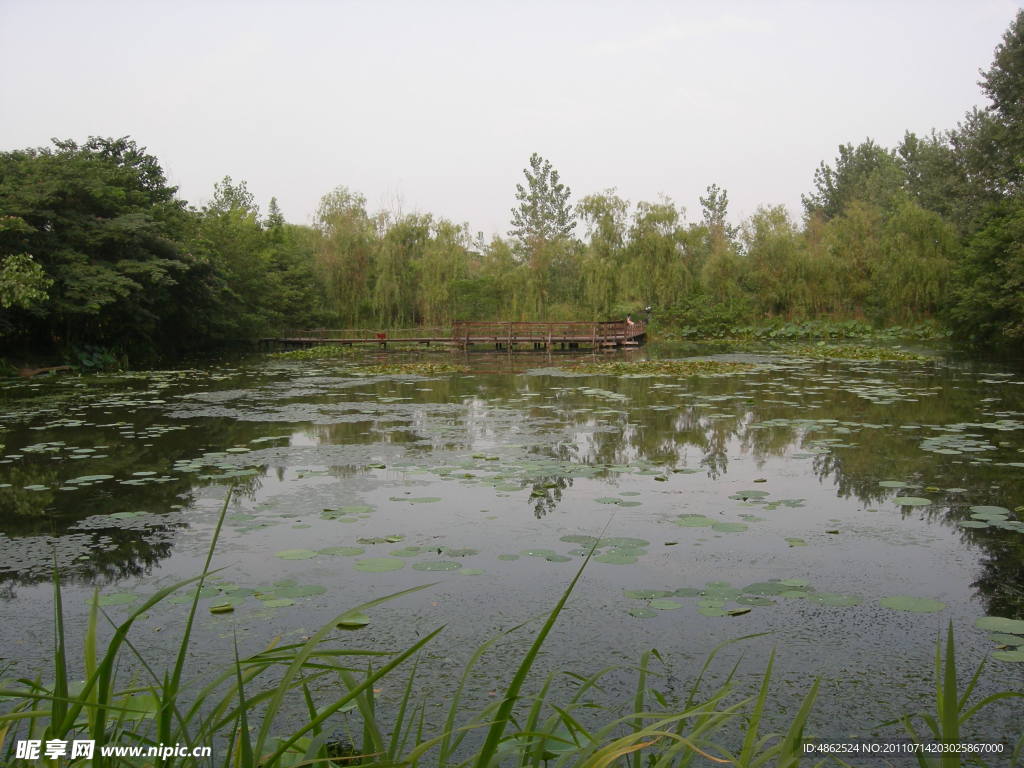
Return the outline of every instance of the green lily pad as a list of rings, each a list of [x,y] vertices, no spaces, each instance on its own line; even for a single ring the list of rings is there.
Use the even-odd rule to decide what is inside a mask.
[[[402,559],[390,557],[377,557],[373,558],[367,558],[356,561],[354,566],[356,570],[364,572],[383,572],[399,570],[404,567],[405,563]]]
[[[901,488],[906,487],[910,484],[902,481],[892,480],[885,480],[878,483],[881,487],[896,488]]]
[[[663,590],[625,590],[624,595],[629,598],[636,599],[654,599],[667,597],[673,595],[673,591]]]
[[[1010,510],[1001,506],[981,505],[976,506],[972,506],[968,509],[977,516],[984,516],[993,515],[1003,517],[1009,516]]]
[[[673,591],[672,595],[676,597],[696,597],[702,595],[702,590],[695,588],[687,587],[683,587]]]
[[[210,613],[215,614],[222,614],[234,612],[234,604],[230,602],[221,602],[209,606]]]
[[[540,557],[544,558],[559,554],[553,550],[540,548],[542,549],[532,549],[523,551],[522,554],[533,557]]]
[[[946,608],[946,603],[932,599],[901,595],[881,598],[879,602],[884,607],[892,609],[918,613],[930,613],[942,611]]]
[[[988,637],[991,641],[1001,645],[1018,646],[1024,646],[1024,636],[1019,636],[1010,634],[994,633]]]
[[[335,547],[328,547],[317,551],[320,554],[335,556],[355,556],[364,554],[365,549],[361,547],[345,546],[339,546]]]
[[[611,546],[621,548],[637,548],[646,547],[650,545],[649,541],[637,538],[621,537],[605,538],[600,540],[600,547]]]
[[[1010,651],[995,651],[991,653],[991,658],[1002,661],[1019,663],[1024,662],[1024,649],[1017,649]]]
[[[973,528],[977,529],[990,527],[988,523],[980,520],[962,520],[957,522],[957,526],[964,528]]]
[[[921,497],[895,497],[892,501],[901,506],[922,506],[932,504],[931,500]]]
[[[338,628],[355,629],[365,627],[370,623],[370,619],[368,615],[359,611],[353,611],[343,615],[339,620],[337,624]]]
[[[776,605],[776,602],[766,597],[749,595],[743,595],[735,599],[737,603],[745,605],[758,606]]]
[[[570,562],[573,558],[563,555],[557,554],[546,555],[545,560],[549,562]]]
[[[291,549],[287,550],[283,550],[275,553],[275,557],[287,560],[294,560],[311,559],[317,555],[317,551],[306,549]]]
[[[294,600],[287,598],[275,598],[268,600],[264,600],[263,605],[270,608],[286,607],[289,606],[294,605]]]
[[[683,527],[710,527],[716,524],[718,521],[699,514],[689,514],[680,516],[673,521],[676,525]]]
[[[807,546],[807,542],[801,538],[792,537],[788,537],[784,540],[789,544],[790,547],[794,547]]]
[[[979,618],[975,622],[975,626],[986,631],[1012,634],[1017,635],[1024,635],[1024,620],[1014,619],[992,616],[987,616]]]
[[[517,554],[500,554],[497,558],[498,560],[507,561],[514,561],[519,559],[521,557]]]

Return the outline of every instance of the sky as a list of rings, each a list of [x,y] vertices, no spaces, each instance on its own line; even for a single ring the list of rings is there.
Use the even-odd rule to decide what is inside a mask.
[[[839,145],[871,139],[893,147],[908,130],[921,134],[955,127],[971,107],[985,105],[978,78],[1021,4],[1007,0],[909,1],[601,2],[504,2],[284,0],[135,0],[128,2],[0,0],[0,151],[46,145],[51,139],[130,136],[157,158],[182,198],[201,206],[224,175],[245,181],[264,211],[273,195],[291,223],[311,224],[320,198],[340,185],[364,195],[370,212],[385,209],[447,217],[487,236],[507,233],[516,190],[533,151],[548,159],[572,191],[572,201],[612,188],[632,203],[667,196],[686,209],[688,221],[700,219],[699,197],[712,182],[728,191],[733,222],[749,216],[761,205],[785,205],[797,217],[819,162],[834,160]]]

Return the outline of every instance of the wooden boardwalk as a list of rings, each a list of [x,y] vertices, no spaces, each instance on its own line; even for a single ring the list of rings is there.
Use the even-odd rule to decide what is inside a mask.
[[[261,339],[261,345],[268,347],[305,347],[321,345],[375,345],[386,350],[390,345],[449,346],[466,350],[476,347],[509,351],[520,348],[545,349],[613,349],[639,346],[645,341],[645,324],[641,322],[629,323],[625,321],[595,322],[575,321],[565,322],[458,321],[449,328],[426,328],[381,330],[367,329],[307,329],[290,331],[281,336]]]

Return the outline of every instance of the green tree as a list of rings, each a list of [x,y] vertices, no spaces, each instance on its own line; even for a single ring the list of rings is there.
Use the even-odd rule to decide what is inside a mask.
[[[842,214],[848,205],[856,201],[873,204],[884,210],[890,209],[894,203],[894,199],[903,189],[905,178],[894,151],[885,149],[869,139],[856,146],[850,144],[840,145],[834,168],[823,161],[814,174],[814,192],[801,198],[808,218],[817,214],[827,220]]]
[[[1009,343],[1020,347],[1024,338],[1024,302],[1021,298],[1024,285],[1024,254],[1020,246],[1024,232],[1024,105],[1020,102],[1024,94],[1024,10],[1019,10],[996,49],[992,66],[984,73],[980,84],[992,103],[985,108],[972,110],[953,134],[952,142],[965,169],[976,213],[971,217],[963,255],[956,266],[954,298],[948,314],[958,337],[981,343]]]
[[[314,225],[319,233],[316,252],[318,273],[324,285],[328,311],[345,327],[353,327],[373,316],[372,291],[378,243],[375,225],[367,213],[363,196],[341,186],[321,198]]]
[[[586,196],[577,206],[578,215],[584,222],[588,231],[588,241],[583,254],[584,304],[592,317],[600,318],[612,317],[613,307],[620,298],[620,275],[624,272],[626,226],[629,203],[616,195],[614,189],[610,189],[601,194]]]
[[[0,227],[0,255],[30,254],[45,276],[22,260],[8,268],[36,287],[31,298],[35,312],[18,316],[19,327],[39,343],[57,342],[63,345],[89,343],[123,347],[129,345],[152,348],[160,345],[163,332],[174,333],[163,321],[173,310],[179,286],[193,266],[182,245],[188,219],[183,202],[176,198],[176,188],[168,185],[157,159],[126,137],[116,139],[93,137],[80,145],[70,140],[54,142],[54,147],[0,153],[0,209],[16,226]],[[49,281],[46,300],[37,292]]]
[[[546,160],[534,152],[529,159],[530,168],[524,169],[527,185],[517,184],[516,195],[519,205],[512,209],[512,228],[510,235],[522,242],[545,241],[571,237],[576,224],[571,207],[568,201],[571,194],[570,188],[561,183],[558,171]]]

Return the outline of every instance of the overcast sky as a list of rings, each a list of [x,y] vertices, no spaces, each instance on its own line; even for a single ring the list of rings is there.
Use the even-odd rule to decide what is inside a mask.
[[[1002,0],[959,2],[773,2],[490,2],[200,1],[67,2],[0,0],[0,150],[46,145],[51,137],[130,136],[157,156],[182,197],[197,205],[210,198],[214,182],[226,175],[245,180],[264,210],[273,194],[292,223],[310,223],[320,197],[340,184],[365,195],[370,211],[390,206],[450,218],[490,234],[507,232],[515,190],[532,151],[549,158],[576,199],[612,187],[632,202],[667,195],[699,219],[698,195],[712,182],[728,189],[734,221],[751,214],[761,204],[785,204],[796,215],[819,161],[834,159],[838,144],[872,138],[891,147],[908,129],[919,133],[954,127],[968,109],[985,102],[976,82],[1021,3]]]

